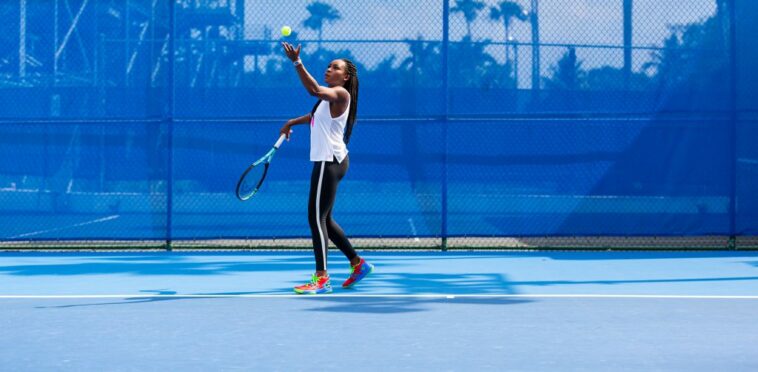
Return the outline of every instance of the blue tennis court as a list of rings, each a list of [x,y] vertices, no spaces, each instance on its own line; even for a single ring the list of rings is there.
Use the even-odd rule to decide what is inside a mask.
[[[0,346],[0,362],[6,370],[303,370],[315,367],[373,370],[751,370],[758,367],[758,322],[758,256],[753,252],[362,252],[363,256],[375,264],[378,270],[353,290],[336,289],[330,296],[294,296],[291,288],[312,272],[312,252],[303,251],[282,252],[210,252],[2,253],[0,271],[0,317],[4,334]],[[332,277],[336,285],[347,275],[347,266],[337,252],[332,252]]]

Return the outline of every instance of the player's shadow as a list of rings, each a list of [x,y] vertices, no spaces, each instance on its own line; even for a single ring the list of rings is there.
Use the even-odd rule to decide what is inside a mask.
[[[99,306],[144,304],[171,301],[183,301],[203,299],[229,298],[244,295],[272,295],[272,297],[253,298],[254,301],[280,300],[295,301],[303,301],[317,306],[303,308],[304,311],[321,311],[384,314],[430,311],[438,310],[441,306],[474,305],[511,305],[533,301],[523,298],[494,297],[491,295],[517,294],[504,275],[495,273],[457,274],[375,273],[357,289],[342,289],[339,282],[335,280],[334,295],[301,296],[276,298],[277,295],[293,295],[292,287],[282,288],[266,291],[203,293],[181,294],[168,289],[139,291],[149,296],[136,296],[104,302],[97,301],[85,303],[39,307],[40,308],[65,308]],[[445,298],[447,294],[456,296],[463,295],[467,297]]]
[[[80,256],[70,255],[61,260],[56,260],[52,263],[13,265],[0,266],[0,274],[27,276],[40,276],[107,275],[120,274],[170,276],[175,275],[200,276],[210,276],[236,272],[274,272],[300,270],[313,265],[313,258],[306,254],[292,256],[272,254],[264,257],[258,256],[251,257],[241,253],[227,257],[218,254],[208,255],[210,259],[203,259],[202,255],[193,254],[189,255],[175,254],[165,253],[129,255],[120,254],[116,255],[101,254]]]
[[[428,311],[437,309],[444,305],[510,305],[531,302],[531,299],[511,297],[495,297],[505,295],[514,295],[518,293],[504,275],[497,273],[457,274],[431,273],[375,273],[355,289],[343,289],[337,281],[333,281],[334,293],[338,296],[325,295],[305,296],[304,299],[317,305],[305,310],[316,311],[362,313],[402,313]],[[455,298],[447,298],[448,294]]]
[[[208,293],[192,294],[184,296],[176,291],[165,289],[159,290],[142,290],[139,292],[145,296],[126,296],[115,301],[86,303],[50,306],[40,306],[34,307],[40,309],[56,309],[80,307],[113,306],[111,305],[126,305],[175,301],[182,301],[202,299],[227,298],[234,298],[235,296],[252,295],[266,295],[277,294],[271,291],[251,292],[238,292]]]

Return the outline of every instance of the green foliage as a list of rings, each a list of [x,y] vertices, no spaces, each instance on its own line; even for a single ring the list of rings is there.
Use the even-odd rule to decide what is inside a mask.
[[[728,72],[728,53],[727,40],[728,30],[722,21],[723,17],[718,12],[716,15],[701,22],[685,25],[671,26],[669,36],[665,39],[663,49],[652,52],[652,61],[643,67],[648,71],[654,73],[654,80],[656,84],[669,86],[685,84],[697,90],[707,90],[727,80],[722,78]]]
[[[490,19],[494,21],[501,21],[504,23],[506,35],[505,36],[507,41],[509,35],[509,28],[513,19],[517,19],[521,21],[525,21],[528,19],[528,15],[520,4],[515,1],[502,1],[496,6],[490,7]]]
[[[552,77],[546,79],[546,87],[558,90],[578,90],[586,87],[586,79],[585,81],[586,72],[581,68],[582,62],[578,60],[576,53],[576,49],[570,46],[563,56],[552,69]]]
[[[627,85],[624,68],[617,68],[609,66],[605,66],[589,70],[585,75],[586,87],[591,90],[608,91],[619,91],[627,89]],[[650,89],[651,82],[651,78],[644,73],[637,73],[633,72],[629,75],[628,90],[642,91]]]
[[[406,40],[411,55],[400,63],[399,69],[402,73],[403,80],[403,84],[410,86],[437,87],[442,86],[442,80],[440,43],[424,41],[420,36],[415,40]]]
[[[478,12],[482,10],[485,6],[484,2],[476,0],[455,0],[455,6],[450,9],[450,13],[460,13],[463,15],[466,22],[467,31],[467,35],[470,39],[471,35],[471,23],[475,21],[478,16]]]
[[[337,9],[328,4],[316,1],[307,6],[306,8],[310,15],[302,23],[304,27],[317,31],[318,34],[319,48],[320,49],[322,39],[324,23],[332,23],[342,18],[341,15]]]

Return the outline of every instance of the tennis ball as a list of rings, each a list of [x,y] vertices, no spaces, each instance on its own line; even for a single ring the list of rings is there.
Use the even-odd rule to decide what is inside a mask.
[[[281,29],[281,31],[282,35],[286,37],[290,35],[292,31],[292,29],[288,26],[283,26]]]

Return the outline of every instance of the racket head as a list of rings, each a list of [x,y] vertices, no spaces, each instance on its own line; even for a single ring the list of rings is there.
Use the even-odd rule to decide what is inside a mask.
[[[237,184],[236,193],[237,198],[242,201],[248,200],[254,196],[260,189],[267,174],[269,163],[266,159],[260,159],[263,161],[259,161],[249,166],[241,176]]]

